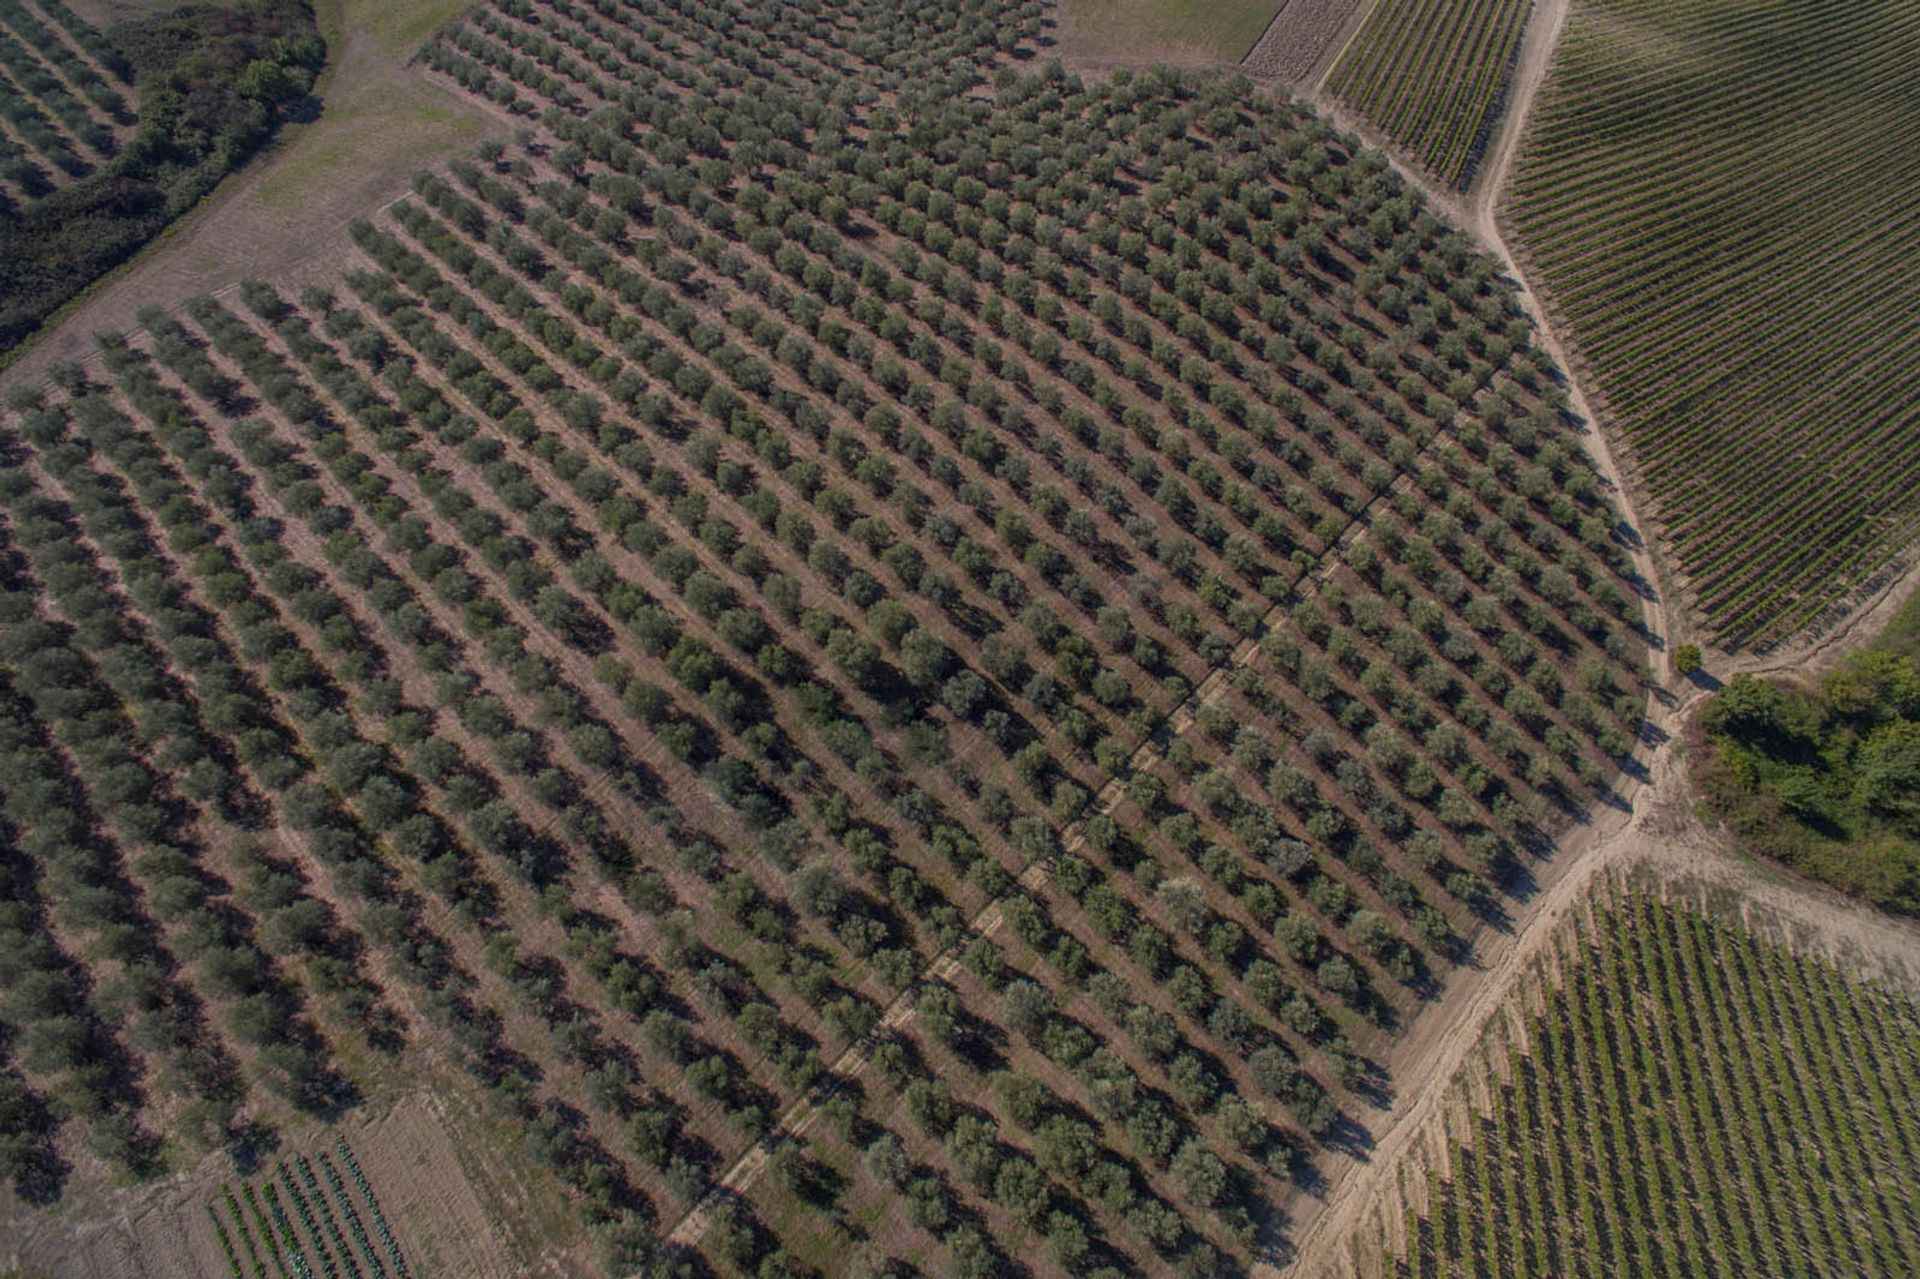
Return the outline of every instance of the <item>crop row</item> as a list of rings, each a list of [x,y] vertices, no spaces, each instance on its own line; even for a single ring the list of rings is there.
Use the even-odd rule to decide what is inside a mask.
[[[476,68],[485,64],[546,95],[567,94],[569,102],[582,93],[598,93],[601,87],[592,73],[582,73],[558,47],[553,26],[543,23],[537,33],[493,20],[482,21],[486,36],[470,31],[456,34],[454,41],[465,61],[448,60],[443,64],[460,71],[466,81],[480,87],[488,83]],[[616,277],[608,278],[605,258],[595,265],[566,243],[566,237],[574,234],[540,213],[539,202],[548,198],[544,189],[538,189],[537,172],[531,162],[515,160],[514,165],[527,163],[529,178],[517,192],[494,176],[472,171],[461,179],[492,211],[476,204],[471,197],[450,198],[442,187],[422,187],[422,193],[455,228],[463,226],[482,227],[493,218],[503,216],[510,220],[524,216],[530,225],[541,226],[542,238],[604,281],[611,292],[599,312],[601,325],[611,324],[625,306],[640,305],[650,307],[644,286],[627,293]],[[541,261],[539,249],[493,234],[485,252],[459,246],[458,236],[451,237],[433,218],[402,210],[396,220],[401,222],[408,237],[479,286],[507,314],[509,322],[519,319],[520,309],[535,305],[525,295],[516,293],[512,273],[519,273],[532,285],[546,284],[551,272]],[[591,366],[596,379],[605,377],[610,385],[620,377],[621,363],[604,348],[594,349],[569,322],[556,326],[549,321],[533,328],[533,339],[550,352],[540,362],[550,370],[564,370],[570,361],[577,367]],[[361,243],[432,307],[448,307],[453,313],[471,315],[474,302],[460,298],[459,290],[448,290],[444,278],[421,268],[418,262],[403,255],[388,240],[363,232]],[[608,236],[620,249],[619,220],[590,201],[575,196],[566,198],[566,214],[588,233]],[[684,203],[711,226],[716,215],[710,197],[703,198],[698,191],[675,191],[672,173],[656,170],[654,179],[675,203]],[[549,118],[550,122],[589,157],[604,154],[617,158],[619,144],[599,138],[578,126]],[[590,288],[581,288],[577,279],[569,285],[557,279],[547,286],[561,303],[583,318],[593,321],[593,295]],[[743,1257],[757,1256],[761,1245],[756,1243],[754,1230],[731,1220],[722,1231],[724,1251],[736,1251]],[[591,177],[591,184],[605,191],[610,199],[622,200],[618,212],[639,212],[639,190],[621,191],[611,173],[604,178]],[[789,255],[790,265],[771,260],[779,250],[750,243],[749,247],[768,257],[771,266],[795,275],[805,275],[809,269],[806,258]],[[636,354],[650,364],[650,370],[682,380],[685,359],[663,364],[644,347]],[[830,368],[811,361],[795,370],[806,372],[809,378],[821,377],[820,389],[839,393]],[[811,279],[803,281],[827,295],[830,306],[849,307],[850,301],[831,298],[830,276],[813,269]],[[1065,341],[1081,342],[1066,324],[1074,298],[1062,297],[1052,315],[1060,320]],[[713,262],[726,253],[724,243],[717,243],[709,251],[692,232],[688,238],[680,242],[697,255],[705,251],[715,256],[706,259]],[[712,389],[712,381],[688,381],[683,394],[705,398]],[[562,154],[557,163],[571,168],[575,183],[585,176],[578,168],[585,156],[571,159]],[[560,395],[563,382],[557,378],[548,382],[548,375],[532,365],[536,379]],[[693,282],[683,273],[662,278],[661,285],[679,289]],[[942,335],[938,327],[939,311],[923,308],[933,318],[929,341],[940,342]],[[1219,348],[1211,341],[1203,341],[1196,355],[1213,356],[1232,348]],[[930,356],[934,359],[929,371],[938,371],[941,362],[934,349],[915,360],[922,363]],[[1172,344],[1183,339],[1166,330],[1167,349],[1171,352],[1179,350]],[[766,340],[777,353],[780,343],[780,333],[775,329]],[[948,243],[932,237],[927,242],[944,254]],[[955,262],[971,273],[981,258],[963,264],[956,254]],[[819,319],[802,321],[818,338]],[[733,377],[733,369],[725,362],[719,364],[723,377]],[[1173,371],[1177,373],[1182,355],[1172,354]],[[482,302],[476,308],[483,313],[499,314]],[[533,71],[535,60],[551,70]],[[498,37],[504,45],[489,44],[488,36]],[[818,264],[830,272],[834,267],[830,260]],[[1151,342],[1151,329],[1142,327],[1146,342]],[[857,313],[848,310],[849,319],[860,324]],[[502,401],[501,412],[510,413],[513,407]],[[990,286],[1000,283],[1004,276],[987,280]],[[923,1215],[937,1212],[932,1206],[921,1209]],[[1329,528],[1329,535],[1338,535],[1338,524]],[[1116,347],[1112,360],[1123,363]],[[911,233],[918,238],[924,232],[917,227]],[[900,394],[910,394],[911,380]],[[613,55],[601,49],[601,56],[611,59]],[[1258,747],[1249,742],[1248,751],[1258,751]],[[1169,893],[1170,899],[1179,900],[1179,893]],[[902,354],[914,359],[914,353],[902,350]],[[766,318],[765,311],[750,323]],[[664,294],[663,301],[673,298],[671,292]],[[937,277],[928,282],[941,287]],[[788,214],[777,214],[782,218],[792,222]],[[1145,350],[1141,353],[1151,359],[1153,353]],[[1071,1237],[1071,1230],[1066,1230],[1062,1238]],[[805,252],[804,239],[798,247]],[[749,385],[735,382],[745,390]],[[856,453],[852,462],[861,460]]]
[[[1362,1124],[1392,1035],[1463,957],[1507,880],[1630,761],[1642,703],[1636,605],[1608,503],[1492,265],[1414,206],[1377,157],[1350,154],[1293,109],[1158,75],[1085,87],[1054,70],[982,80],[1024,10],[601,3],[480,7],[427,53],[437,71],[538,126],[415,181],[414,195],[355,227],[348,269],[292,299],[262,285],[141,315],[142,335],[103,339],[101,365],[9,399],[7,507],[25,737],[113,817],[121,794],[92,755],[72,759],[56,681],[132,706],[133,727],[88,720],[113,766],[171,796],[208,851],[197,905],[252,920],[283,1008],[313,1048],[442,1054],[575,1199],[617,1270],[690,1246],[724,1269],[836,1268],[851,1212],[893,1219],[901,1251],[990,1272],[1044,1236],[1055,1270],[1246,1266],[1325,1145]],[[312,1274],[398,1266],[383,1218],[327,1208],[345,1182],[295,1162],[271,1198]],[[205,1040],[234,1059],[226,1102],[273,1112],[259,1059],[186,934],[198,916],[158,932],[187,988],[212,990]],[[131,832],[100,835],[141,909],[181,900]],[[21,918],[54,972],[91,939],[56,908]],[[931,91],[935,60],[976,95]],[[127,1053],[134,1083],[160,1078],[142,1049]],[[42,674],[29,651],[73,652]]]
[[[379,1246],[367,1235],[354,1199],[326,1154],[316,1154],[313,1161],[299,1154],[277,1166],[278,1185],[270,1180],[242,1185],[238,1195],[225,1185],[218,1203],[206,1205],[207,1214],[234,1279],[403,1279],[411,1273],[367,1181],[342,1137],[336,1136],[336,1149],[355,1184],[363,1206],[375,1224]],[[324,1190],[312,1170],[317,1161],[326,1184]]]
[[[1877,371],[1911,361],[1919,340],[1903,290],[1888,287],[1920,237],[1907,152],[1887,168],[1884,133],[1870,122],[1911,93],[1920,25],[1908,11],[1766,4],[1734,21],[1711,4],[1651,5],[1618,0],[1574,13],[1516,171],[1509,213],[1548,298],[1633,446],[1633,459],[1704,615],[1729,643],[1771,645],[1820,616],[1907,539],[1916,525],[1912,388]],[[1779,171],[1844,195],[1810,203],[1778,189],[1764,176]],[[1840,94],[1835,109],[1808,120],[1791,104],[1814,89]],[[1802,52],[1784,63],[1763,53],[1790,43]]]
[[[1450,1150],[1450,1175],[1433,1177],[1428,1209],[1414,1219],[1400,1274],[1904,1274],[1920,1255],[1920,1222],[1913,1216],[1910,1154],[1920,1133],[1889,1082],[1888,1068],[1920,1053],[1920,1017],[1911,1001],[1764,943],[1734,927],[1635,892],[1607,903],[1566,957],[1551,1010],[1535,1017],[1489,1112],[1475,1114],[1470,1139]]]
[[[119,133],[115,127],[132,123],[131,108],[122,88],[101,64],[98,53],[88,49],[73,36],[74,26],[90,31],[75,19],[72,26],[50,24],[22,0],[8,0],[0,5],[0,114],[0,183],[11,193],[31,198],[68,179],[83,176],[118,149]],[[42,165],[51,165],[56,172],[51,175]]]
[[[1503,108],[1505,93],[1532,0],[1389,0],[1375,7],[1329,76],[1328,89],[1367,115],[1391,139],[1406,148],[1420,166],[1454,187],[1466,189]]]

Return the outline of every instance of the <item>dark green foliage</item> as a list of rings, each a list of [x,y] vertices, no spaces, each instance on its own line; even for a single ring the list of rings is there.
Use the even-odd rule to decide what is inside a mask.
[[[1879,646],[1849,656],[1811,692],[1739,674],[1708,701],[1698,717],[1708,745],[1696,762],[1695,776],[1712,809],[1758,851],[1891,910],[1920,915],[1920,665],[1902,647],[1912,644],[1908,628],[1897,623]]]
[[[64,302],[105,271],[122,261],[193,204],[270,136],[276,124],[305,97],[326,55],[307,0],[250,0],[238,6],[186,6],[165,15],[128,20],[113,26],[105,36],[132,69],[141,107],[140,127],[119,154],[92,174],[18,211],[0,211],[0,353],[12,349]]]

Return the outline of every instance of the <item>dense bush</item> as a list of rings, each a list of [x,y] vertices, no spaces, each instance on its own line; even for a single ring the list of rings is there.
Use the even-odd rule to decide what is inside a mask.
[[[120,21],[106,32],[106,39],[132,70],[140,105],[140,126],[120,152],[94,173],[18,210],[0,211],[0,354],[18,345],[50,314],[108,269],[125,259],[193,204],[267,139],[280,119],[301,108],[326,54],[308,0],[249,0],[233,7],[189,5],[166,14]]]
[[[1910,651],[1920,633],[1920,604],[1913,604],[1877,646],[1849,656],[1812,690],[1739,674],[1705,704],[1697,720],[1706,741],[1696,761],[1695,778],[1714,812],[1756,850],[1890,910],[1920,915],[1920,666]]]

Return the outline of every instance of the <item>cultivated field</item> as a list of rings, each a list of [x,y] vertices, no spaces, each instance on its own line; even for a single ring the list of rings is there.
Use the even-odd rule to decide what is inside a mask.
[[[539,1271],[548,1261],[524,1234],[542,1218],[546,1204],[517,1194],[508,1181],[522,1162],[510,1148],[472,1149],[485,1130],[437,1098],[415,1094],[361,1106],[338,1128],[319,1125],[240,1170],[223,1151],[162,1182],[93,1190],[94,1211],[63,1216],[14,1204],[0,1205],[0,1273],[94,1279],[174,1279],[181,1275],[220,1279],[237,1273],[245,1279],[335,1276],[339,1279],[417,1279],[430,1275],[458,1274],[483,1279],[511,1279]]]
[[[1250,74],[1274,78],[1309,89],[1316,84],[1364,16],[1364,0],[1288,0],[1244,59],[1244,66]]]
[[[852,1252],[971,1274],[1248,1265],[1283,1244],[1284,1208],[1328,1145],[1358,1143],[1385,1081],[1375,1063],[1559,829],[1609,791],[1641,724],[1639,607],[1610,506],[1493,264],[1410,203],[1378,156],[1349,154],[1304,112],[1162,72],[1085,87],[1055,71],[1005,71],[1041,32],[1037,8],[682,6],[502,2],[429,46],[434,74],[528,124],[524,139],[416,179],[414,196],[353,227],[355,258],[333,286],[196,300],[24,395],[5,416],[3,678],[12,956],[33,997],[8,1000],[19,1113],[57,1094],[77,1118],[24,1147],[19,1185],[58,1191],[64,1150],[150,1173],[253,1118],[290,1126],[354,1100],[359,1075],[426,1058],[471,1075],[532,1160],[567,1186],[613,1268],[686,1246],[721,1273],[839,1273]]]
[[[1464,190],[1470,183],[1504,102],[1506,86],[1534,0],[1380,0],[1334,67],[1325,86],[1330,93],[1360,111],[1443,185]]]
[[[1920,1061],[1920,1008],[1909,995],[1853,979],[1825,962],[1796,955],[1692,909],[1630,891],[1601,905],[1560,955],[1555,976],[1511,1053],[1507,1082],[1495,1081],[1441,1167],[1427,1171],[1423,1210],[1409,1212],[1408,1244],[1391,1272],[1400,1276],[1801,1275],[1904,1276],[1920,1266],[1920,1123],[1900,1084]]]
[[[1073,0],[1056,8],[1061,24],[1058,53],[1072,62],[1170,62],[1176,64],[1231,64],[1243,59],[1284,4],[1281,0]]]
[[[1904,139],[1920,74],[1920,5],[1771,2],[1738,6],[1662,0],[1591,0],[1575,5],[1520,155],[1505,211],[1512,233],[1601,396],[1601,406],[1631,442],[1634,464],[1706,622],[1725,644],[1766,647],[1817,620],[1908,543],[1920,521],[1920,382],[1911,376],[1919,340],[1920,191]]]
[[[283,1274],[325,1274],[333,1279],[408,1278],[414,1273],[358,1160],[343,1138],[336,1138],[333,1148],[276,1160],[271,1173],[236,1186],[222,1182],[216,1202],[205,1204],[208,1223],[233,1279],[273,1272]]]

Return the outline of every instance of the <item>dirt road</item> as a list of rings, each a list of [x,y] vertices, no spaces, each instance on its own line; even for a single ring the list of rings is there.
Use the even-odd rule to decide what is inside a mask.
[[[1495,198],[1505,187],[1518,146],[1566,22],[1570,0],[1536,0],[1527,21],[1507,92],[1506,105],[1469,192],[1471,221],[1483,239],[1491,238]]]
[[[1430,1135],[1454,1097],[1448,1085],[1481,1046],[1485,1030],[1520,981],[1605,875],[1633,871],[1676,893],[1736,906],[1750,925],[1795,945],[1920,989],[1920,929],[1735,854],[1696,820],[1678,747],[1679,728],[1704,691],[1684,684],[1667,702],[1654,701],[1649,722],[1666,737],[1642,753],[1649,780],[1631,791],[1628,810],[1600,809],[1591,826],[1577,830],[1535,874],[1543,890],[1518,910],[1514,931],[1478,938],[1474,966],[1455,974],[1438,1000],[1422,1012],[1385,1062],[1396,1095],[1391,1110],[1368,1126],[1376,1143],[1367,1158],[1329,1166],[1330,1194],[1295,1216],[1293,1276],[1353,1274],[1358,1232],[1375,1223],[1369,1244],[1400,1225],[1376,1214],[1397,1182],[1400,1160]],[[1506,108],[1475,184],[1466,197],[1431,188],[1410,170],[1401,170],[1432,206],[1472,233],[1502,264],[1535,326],[1537,343],[1566,374],[1570,406],[1586,427],[1584,443],[1627,523],[1637,534],[1642,525],[1611,442],[1599,428],[1565,347],[1498,226],[1497,207],[1567,19],[1569,0],[1538,0],[1523,39]],[[1742,671],[1764,674],[1823,669],[1880,628],[1920,581],[1919,564],[1864,593],[1843,621],[1782,651],[1731,658],[1712,672],[1722,677]],[[1646,626],[1666,646],[1691,639],[1683,611],[1667,607],[1674,577],[1652,552],[1650,539],[1636,536],[1629,550],[1638,573],[1654,590],[1646,605]],[[1377,147],[1386,141],[1365,123],[1314,92],[1309,103]],[[1667,665],[1657,650],[1652,659],[1657,672]]]

